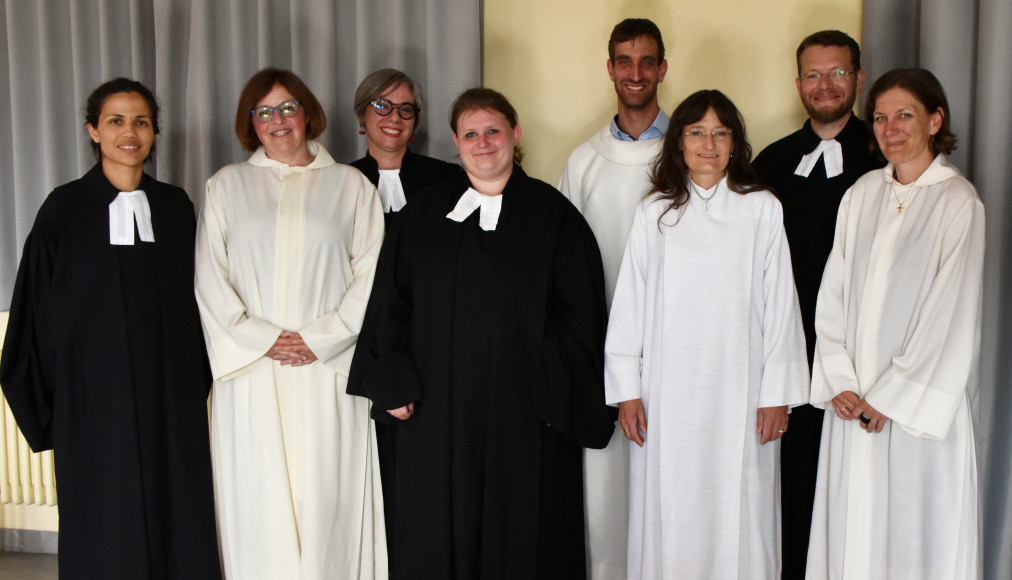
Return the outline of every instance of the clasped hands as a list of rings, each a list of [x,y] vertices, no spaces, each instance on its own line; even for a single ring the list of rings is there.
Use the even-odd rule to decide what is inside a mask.
[[[844,420],[858,420],[860,427],[869,433],[876,432],[881,432],[888,418],[863,400],[854,391],[844,391],[832,399],[832,405],[838,417]],[[866,423],[861,419],[862,414],[871,420]]]
[[[281,333],[272,346],[267,352],[266,356],[278,362],[282,365],[301,366],[309,364],[318,360],[317,357],[305,342],[298,332],[284,330]]]
[[[641,399],[633,399],[620,403],[618,420],[619,426],[624,436],[642,448],[647,428],[645,410]],[[789,418],[786,406],[759,408],[757,412],[757,424],[756,433],[761,435],[760,443],[763,444],[781,438],[787,430]]]

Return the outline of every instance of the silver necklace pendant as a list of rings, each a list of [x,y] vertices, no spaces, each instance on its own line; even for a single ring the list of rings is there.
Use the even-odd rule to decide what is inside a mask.
[[[709,200],[704,200],[704,212],[708,212],[709,204]]]

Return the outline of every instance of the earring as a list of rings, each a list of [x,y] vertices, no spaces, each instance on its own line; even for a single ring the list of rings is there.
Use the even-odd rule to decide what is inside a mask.
[[[408,139],[410,143],[415,143],[416,141],[413,137]]]
[[[365,131],[364,130],[360,130],[358,131],[359,135],[365,135]]]

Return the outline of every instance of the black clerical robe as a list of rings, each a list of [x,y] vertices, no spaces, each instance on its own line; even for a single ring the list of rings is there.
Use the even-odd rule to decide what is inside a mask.
[[[393,534],[395,528],[396,498],[395,490],[396,472],[396,426],[391,423],[376,423],[377,449],[379,458],[386,528],[388,532],[387,548],[391,569],[395,561],[396,549]],[[410,202],[418,192],[461,172],[462,168],[458,165],[414,153],[408,147],[402,159],[399,175],[406,201]],[[365,156],[349,164],[364,174],[375,187],[379,185],[379,170],[377,161],[367,152]],[[387,231],[392,229],[401,216],[401,212],[385,212],[384,217],[384,224]]]
[[[142,242],[135,228],[135,245],[110,245],[109,204],[119,195],[97,165],[81,179],[59,187],[48,196],[25,243],[14,292],[0,367],[0,383],[20,428],[34,451],[54,449],[60,519],[59,570],[61,578],[199,579],[220,577],[214,516],[206,402],[211,382],[193,290],[195,220],[192,205],[183,190],[144,176],[139,186],[148,198],[155,243]]]
[[[388,234],[349,381],[349,393],[371,397],[377,421],[397,421],[385,412],[415,401],[415,415],[397,424],[396,573],[398,577],[455,579],[584,578],[585,569],[581,446],[604,448],[613,433],[613,422],[603,396],[603,349],[606,321],[603,272],[595,237],[578,211],[555,189],[515,168],[503,192],[502,212],[495,231],[480,230],[478,210],[461,223],[446,218],[470,183],[463,173],[418,196],[405,207],[401,224]]]
[[[449,163],[430,157],[414,153],[407,149],[401,163],[399,175],[404,192],[406,201],[410,202],[417,193],[426,188],[436,184],[463,170],[459,165]],[[377,161],[368,153],[363,157],[349,164],[364,174],[374,186],[378,186],[379,180],[379,170]],[[393,226],[393,222],[399,218],[399,212],[388,212],[384,215],[387,231]]]
[[[808,120],[800,130],[769,145],[754,159],[753,166],[766,186],[772,190],[781,202],[806,341],[809,367],[812,363],[816,339],[815,326],[816,301],[826,263],[833,246],[837,213],[843,195],[860,176],[885,164],[871,150],[873,135],[864,122],[852,115],[835,139],[842,145],[843,173],[831,178],[827,177],[824,158],[820,158],[807,178],[794,174],[803,156],[813,152],[821,141]],[[784,580],[804,578],[823,418],[823,412],[807,404],[792,410],[789,430],[782,439],[781,458],[781,478]]]

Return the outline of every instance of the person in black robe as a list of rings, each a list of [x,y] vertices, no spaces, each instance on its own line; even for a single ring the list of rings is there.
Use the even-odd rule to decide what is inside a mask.
[[[765,185],[771,189],[781,202],[806,341],[810,370],[814,356],[816,300],[825,266],[833,245],[837,213],[843,195],[860,176],[885,164],[872,153],[873,137],[866,124],[851,113],[864,81],[864,73],[860,69],[860,49],[852,38],[840,31],[821,31],[808,36],[797,49],[798,93],[810,117],[801,129],[769,145],[754,159],[753,166]],[[789,429],[782,439],[781,460],[783,579],[804,579],[824,411],[806,404],[792,409]]]
[[[101,85],[87,100],[86,121],[100,162],[80,179],[56,188],[44,202],[23,248],[0,365],[0,383],[19,427],[35,452],[53,448],[59,506],[59,574],[62,579],[209,579],[221,577],[215,529],[206,401],[211,382],[193,289],[195,220],[192,203],[182,189],[152,179],[142,172],[157,133],[157,105],[151,92],[138,82],[120,78]]]
[[[412,152],[408,145],[421,120],[422,103],[421,88],[410,76],[399,70],[387,68],[375,71],[366,76],[357,88],[354,100],[354,109],[361,128],[360,133],[366,136],[368,146],[367,155],[349,164],[364,174],[379,191],[384,206],[385,224],[389,230],[397,219],[400,209],[420,191],[462,171],[459,165]],[[380,170],[396,170],[401,192],[389,191],[397,188],[397,182],[381,183]]]
[[[603,270],[595,237],[579,212],[555,188],[527,176],[513,160],[520,134],[514,109],[502,95],[488,89],[472,89],[459,96],[451,112],[451,126],[466,171],[418,195],[403,211],[401,223],[388,233],[349,380],[349,393],[370,397],[377,421],[396,421],[398,443],[394,540],[396,544],[395,572],[399,578],[484,579],[586,578],[582,489],[582,447],[604,448],[613,433],[613,419],[603,397],[603,349],[606,321]]]
[[[385,67],[366,76],[357,88],[354,100],[354,108],[361,128],[360,133],[366,135],[368,146],[367,155],[349,164],[364,174],[378,190],[383,201],[385,227],[388,232],[400,216],[399,210],[420,191],[462,171],[460,166],[412,152],[407,146],[421,119],[422,99],[420,86],[407,73]],[[396,430],[392,423],[376,422],[377,450],[379,456],[386,529],[389,533],[387,548],[391,570],[395,559],[395,548],[392,532],[395,526]],[[397,171],[397,180],[381,180],[380,169]]]

